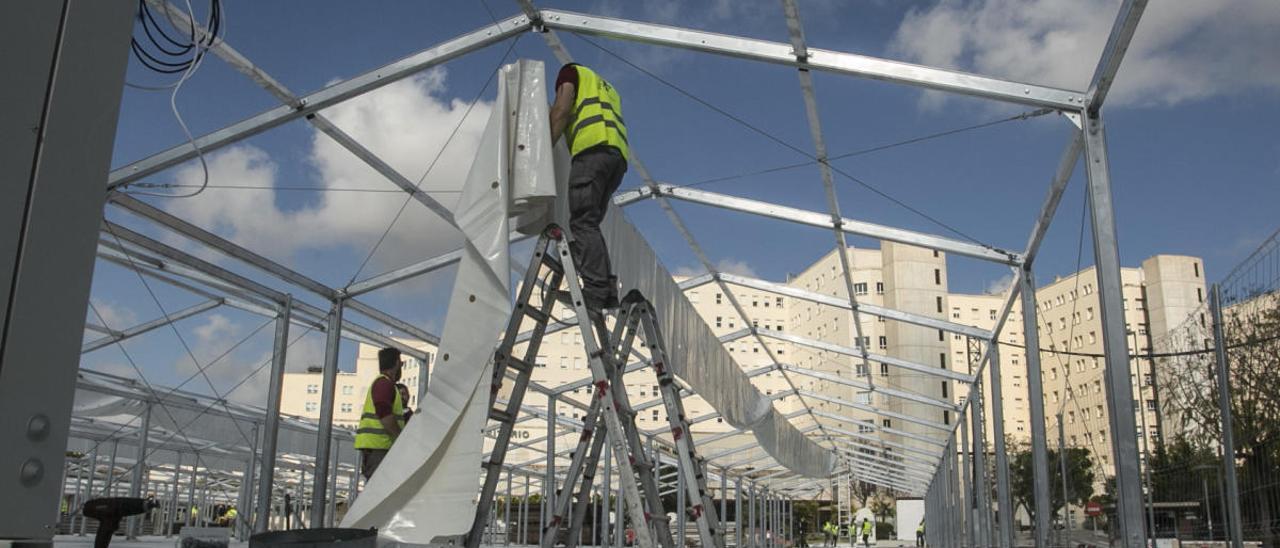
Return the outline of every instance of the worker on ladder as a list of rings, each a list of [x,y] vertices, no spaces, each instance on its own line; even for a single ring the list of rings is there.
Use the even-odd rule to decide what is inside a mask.
[[[622,114],[620,96],[612,85],[591,69],[575,63],[568,63],[560,69],[555,84],[555,98],[549,113],[551,142],[556,143],[562,134],[566,136],[572,159],[569,177],[568,199],[570,212],[571,247],[579,274],[582,279],[585,304],[589,311],[598,312],[619,306],[616,279],[613,275],[606,245],[600,228],[613,194],[619,187],[626,171],[629,157],[627,133]]]
[[[370,479],[400,434],[405,425],[404,408],[406,404],[395,384],[401,379],[402,366],[401,353],[398,349],[387,347],[378,351],[379,369],[380,374],[370,385],[357,429],[354,445],[361,455],[361,472],[366,480]]]

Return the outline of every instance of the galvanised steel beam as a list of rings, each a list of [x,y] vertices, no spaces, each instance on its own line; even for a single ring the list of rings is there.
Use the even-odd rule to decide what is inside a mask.
[[[801,390],[800,394],[805,397],[836,404],[864,411],[873,414],[878,413],[888,417],[913,423],[939,430],[945,432],[950,432],[951,426],[910,415],[882,410],[878,410],[870,405],[858,403],[810,391]]]
[[[105,337],[86,343],[82,346],[81,353],[84,354],[145,333],[158,328],[221,306],[223,302],[219,299],[211,299],[172,313],[165,317],[158,318]]]
[[[1032,265],[1051,223],[1054,218],[1068,183],[1073,174],[1083,148],[1083,135],[1077,126],[1071,129],[1071,137],[1061,157],[1039,215],[1031,231],[1027,245],[1023,255],[1024,269]],[[1077,124],[1080,115],[1068,115]],[[991,338],[988,336],[976,338]]]
[[[541,13],[542,23],[548,28],[577,33],[686,49],[808,69],[855,76],[937,90],[976,96],[1008,102],[1060,109],[1078,109],[1083,105],[1084,95],[1078,92],[1031,84],[1008,81],[957,71],[935,68],[855,54],[812,48],[808,48],[806,60],[799,60],[790,44],[655,24],[555,10],[543,9]]]
[[[206,154],[212,151],[296,119],[301,118],[362,94],[406,78],[420,72],[466,54],[505,40],[527,30],[530,23],[525,15],[508,18],[500,28],[489,25],[345,81],[340,82],[299,98],[295,104],[280,106],[195,139],[195,146]],[[160,153],[113,170],[108,178],[107,189],[112,190],[196,157],[195,148],[189,143],[183,143]]]
[[[957,406],[952,403],[909,392],[882,386],[873,390],[870,386],[855,378],[847,378],[788,365],[783,365],[784,369],[803,375],[836,383],[888,396],[941,408],[950,411],[957,411]],[[884,414],[883,411],[873,411],[878,414]]]
[[[884,446],[901,450],[905,453],[898,455],[904,458],[910,458],[931,466],[936,464],[941,455],[941,452],[933,452],[886,440]],[[878,440],[879,438],[866,433],[858,432],[828,425],[827,428],[842,435],[865,440]],[[834,419],[836,415],[825,413],[821,416]],[[906,454],[907,453],[912,453],[928,458],[926,459]],[[870,424],[859,421],[854,421],[870,426]],[[860,447],[868,447],[870,446],[858,445]],[[852,443],[851,441],[845,440],[846,443]]]
[[[849,234],[902,243],[1008,265],[1020,265],[1022,258],[1018,253],[989,247],[964,241],[847,218],[840,218],[838,224],[827,214],[714,192],[663,183],[652,187],[643,187],[619,194],[617,200],[631,200],[634,193],[644,197],[677,199],[687,202],[743,212],[820,228],[838,228]]]
[[[912,463],[896,461],[876,454],[866,452],[856,447],[843,446],[839,450],[843,455],[866,459],[871,462],[876,462],[886,466],[900,467],[893,470],[900,470],[904,472],[914,472],[919,474],[921,478],[927,478],[936,471],[936,466],[932,465],[921,465]]]
[[[888,434],[900,436],[940,448],[945,447],[946,443],[937,439],[889,427],[880,426],[868,421],[853,420],[874,429]],[[842,417],[835,414],[820,411],[819,416],[836,420],[852,420],[848,417]],[[932,452],[910,446],[902,445],[903,448],[910,447],[910,449],[925,455],[931,456],[936,458],[940,453]],[[891,443],[885,442],[889,445],[895,445]]]
[[[917,363],[887,355],[867,353],[867,357],[872,361],[928,375],[970,384],[974,383],[974,378],[969,375],[949,370]],[[768,337],[791,342],[799,345],[844,355],[856,357],[861,355],[859,349],[845,346],[816,339],[770,330],[758,330],[762,334]],[[875,391],[881,391],[878,387],[868,388]]]
[[[980,328],[933,318],[917,314],[884,307],[870,303],[858,302],[859,311],[870,315],[969,336],[987,339],[991,338],[991,332]],[[720,272],[719,277],[731,284],[761,290],[780,295],[846,310],[850,310],[850,305],[847,300],[816,292],[793,287],[764,280]]]
[[[1091,114],[1095,114],[1099,111],[1107,96],[1147,4],[1147,0],[1124,0],[1118,11],[1115,21],[1091,81],[1088,92],[1088,109]]]

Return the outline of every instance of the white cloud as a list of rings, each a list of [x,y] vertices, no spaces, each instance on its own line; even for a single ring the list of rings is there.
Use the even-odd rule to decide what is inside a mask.
[[[1013,274],[1010,273],[988,283],[984,290],[985,293],[989,295],[997,295],[1005,293],[1012,285],[1015,279]]]
[[[725,273],[734,274],[746,277],[758,278],[759,276],[753,268],[745,261],[728,258],[723,258],[714,265],[718,272]],[[676,268],[673,272],[673,276],[686,277],[692,277],[704,274],[707,271],[700,265],[695,266],[681,266]]]
[[[131,309],[123,305],[98,298],[91,298],[92,307],[88,313],[88,321],[114,330],[121,331],[136,325],[138,321],[136,313]]]
[[[280,207],[273,192],[210,189],[196,198],[172,201],[171,212],[202,227],[215,230],[244,246],[280,260],[300,251],[330,249],[344,246],[362,252],[371,248],[397,213],[407,195],[399,193],[319,192],[315,201],[297,208]],[[438,68],[322,111],[327,118],[411,181],[417,182],[466,111],[468,102],[444,99],[446,71]],[[407,257],[423,257],[452,249],[460,242],[456,231],[417,202],[410,203],[381,247],[374,262],[408,263]],[[394,189],[394,185],[327,136],[315,130],[305,162],[316,172],[319,185],[331,188]],[[277,162],[253,145],[238,145],[208,156],[211,184],[253,186],[296,186],[305,182],[280,180]],[[478,102],[421,187],[429,191],[459,191],[470,166],[492,103]],[[203,179],[198,165],[188,165],[176,171],[177,183],[197,184]],[[456,200],[457,192],[432,193],[449,208]]]
[[[1120,0],[943,0],[929,7],[908,12],[889,47],[891,56],[935,66],[964,69],[998,77],[1076,89],[1087,87],[1117,13]],[[1109,101],[1113,104],[1144,105],[1173,105],[1214,96],[1240,94],[1255,91],[1280,92],[1280,11],[1280,4],[1272,0],[1234,0],[1229,2],[1201,1],[1151,2],[1147,7],[1118,76]],[[926,95],[925,105],[937,105],[936,95]]]

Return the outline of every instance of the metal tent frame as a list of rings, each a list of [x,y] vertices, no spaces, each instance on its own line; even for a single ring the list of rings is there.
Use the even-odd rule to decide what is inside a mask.
[[[111,171],[104,187],[107,206],[234,262],[235,271],[111,221],[101,223],[96,257],[204,298],[202,303],[135,326],[86,325],[102,336],[83,345],[84,353],[225,305],[273,319],[276,323],[268,409],[231,411],[226,402],[210,402],[243,419],[251,415],[263,432],[261,448],[251,447],[261,483],[270,483],[277,465],[276,434],[280,428],[280,384],[292,326],[326,333],[321,419],[316,431],[311,524],[330,523],[330,454],[337,359],[342,339],[393,346],[426,362],[424,352],[348,316],[347,311],[426,343],[438,344],[438,337],[361,301],[361,295],[455,264],[462,253],[453,251],[336,289],[122,192],[130,185],[210,151],[303,118],[452,226],[452,213],[323,116],[321,110],[529,31],[540,35],[560,62],[573,59],[556,33],[563,32],[670,47],[796,68],[827,203],[826,211],[811,211],[655,181],[633,153],[632,163],[645,185],[614,197],[618,207],[656,200],[708,273],[681,283],[684,288],[716,283],[746,326],[751,319],[728,286],[745,287],[850,312],[859,334],[853,347],[750,327],[723,338],[726,342],[749,337],[767,351],[772,363],[748,374],[780,373],[791,386],[773,399],[796,398],[802,409],[788,416],[840,455],[842,466],[837,481],[862,481],[926,499],[929,537],[935,545],[1013,545],[1013,527],[1000,395],[998,342],[1012,307],[1022,301],[1032,429],[1037,542],[1044,545],[1049,528],[1047,452],[1032,267],[1068,183],[1083,155],[1098,275],[1110,410],[1132,410],[1116,231],[1102,108],[1147,1],[1124,0],[1087,91],[1063,89],[807,46],[796,1],[782,0],[790,42],[779,42],[537,7],[529,0],[518,0],[522,12],[309,94],[295,94],[224,41],[215,42],[210,51],[279,100],[281,105]],[[1052,110],[1069,121],[1066,146],[1024,250],[1002,250],[923,232],[896,228],[845,217],[837,201],[812,79],[813,70]],[[845,242],[849,235],[913,245],[1008,267],[1016,274],[994,329],[985,330],[919,314],[857,302]],[[831,231],[848,298],[836,298],[716,270],[671,201],[715,207]],[[793,500],[830,488],[830,478],[797,478],[749,445],[708,454],[711,481],[726,499],[729,492],[750,495],[753,521],[756,508],[774,518]],[[861,336],[860,314],[956,333],[983,347],[970,375],[871,352]],[[1129,546],[1141,546],[1145,539],[1137,444],[1133,414],[1110,412],[1116,468],[1120,538]],[[558,403],[579,405],[563,395],[590,382],[587,378],[559,386],[531,386],[548,400],[546,407],[525,406],[527,419],[545,419],[548,433],[543,439],[512,443],[545,453],[545,477],[521,468],[536,461],[509,465],[508,497],[515,477],[528,490],[556,480],[556,439],[581,427],[577,421],[546,412]],[[958,419],[949,425],[800,389],[794,376],[810,377],[952,411]],[[970,386],[961,404],[874,384],[870,361]],[[833,376],[784,363],[768,345],[769,340],[805,345],[858,359],[866,372],[863,379]],[[931,428],[931,436],[870,424],[870,432],[851,432],[828,423],[853,417],[815,409],[812,400]],[[983,421],[984,404],[994,415],[996,509],[987,499]],[[187,28],[186,14],[161,0],[145,0],[181,28]],[[271,491],[259,489],[255,529],[265,529]],[[669,444],[670,433],[661,428],[645,432],[651,446]],[[992,401],[983,402],[984,372],[991,383]],[[713,413],[691,418],[695,423],[716,417]],[[0,537],[20,535],[0,526]],[[659,402],[636,402],[641,410]],[[51,419],[69,424],[70,415]],[[717,440],[743,433],[734,429]],[[97,435],[80,429],[77,437]]]

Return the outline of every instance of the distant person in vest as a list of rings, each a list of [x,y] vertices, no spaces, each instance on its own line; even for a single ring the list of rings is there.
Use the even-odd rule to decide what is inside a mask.
[[[404,406],[403,421],[406,425],[415,411],[409,407],[410,397],[408,386],[402,383],[396,383],[396,387]]]
[[[626,128],[623,120],[620,97],[613,86],[590,68],[571,62],[560,69],[555,84],[556,96],[550,111],[550,130],[553,144],[564,134],[572,157],[569,179],[570,230],[574,239],[571,243],[588,310],[598,313],[604,309],[618,307],[617,282],[613,275],[606,245],[600,228],[613,194],[619,187],[626,171],[629,154]]]
[[[370,384],[356,433],[355,446],[361,453],[361,473],[367,480],[372,476],[403,429],[405,402],[396,386],[401,376],[402,363],[400,350],[393,348],[382,348],[378,354],[380,375]]]

